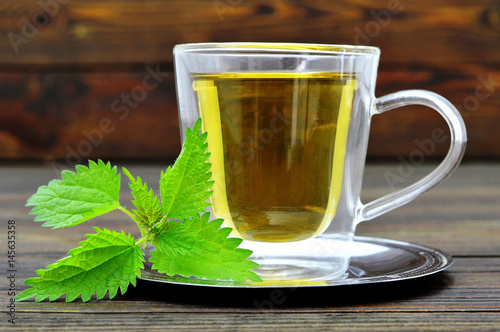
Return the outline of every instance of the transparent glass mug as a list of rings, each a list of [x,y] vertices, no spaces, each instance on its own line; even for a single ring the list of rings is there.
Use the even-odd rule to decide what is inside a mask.
[[[261,264],[257,271],[264,280],[332,280],[345,275],[349,262],[355,228],[360,222],[372,219],[407,203],[445,180],[458,165],[463,155],[466,141],[466,130],[461,116],[451,103],[435,93],[421,90],[400,91],[377,99],[374,95],[380,49],[374,47],[334,45],[258,43],[204,43],[176,45],[174,55],[181,134],[201,116],[206,133],[214,182],[212,201],[212,215],[225,220],[225,225],[234,228],[232,235],[244,238],[243,247],[255,251],[250,258]],[[411,186],[398,190],[367,204],[361,204],[360,198],[371,116],[406,105],[424,105],[434,109],[446,119],[451,132],[451,145],[447,156],[435,170]]]

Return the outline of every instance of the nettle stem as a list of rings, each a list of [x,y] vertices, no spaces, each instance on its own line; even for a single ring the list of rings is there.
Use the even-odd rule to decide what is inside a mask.
[[[135,217],[132,212],[131,212],[122,206],[119,206],[118,209],[123,212],[125,213],[131,218],[135,221],[136,221]]]
[[[137,240],[135,244],[140,246],[141,245],[146,244],[148,242],[148,238],[145,236],[143,237],[142,237],[138,240]]]
[[[122,206],[118,206],[120,207],[118,209],[126,214],[136,223],[140,230],[142,238],[140,239],[139,240],[139,241],[143,239],[143,238],[146,239],[146,240],[141,243],[147,241],[147,230],[137,221],[133,213],[128,210]]]

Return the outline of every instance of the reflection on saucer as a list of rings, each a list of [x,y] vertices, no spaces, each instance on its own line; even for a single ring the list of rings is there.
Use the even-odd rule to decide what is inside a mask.
[[[239,282],[178,277],[171,277],[150,269],[150,265],[146,264],[146,268],[142,272],[141,279],[176,284],[215,287],[244,288],[300,287],[313,287],[351,285],[395,281],[426,276],[443,270],[449,267],[453,261],[452,257],[448,254],[439,250],[416,244],[384,239],[361,237],[357,237],[345,248],[352,254],[347,274],[327,280],[296,279],[280,280],[269,280],[261,282]],[[318,238],[322,247],[327,248],[334,248],[336,244],[328,242],[332,240]]]

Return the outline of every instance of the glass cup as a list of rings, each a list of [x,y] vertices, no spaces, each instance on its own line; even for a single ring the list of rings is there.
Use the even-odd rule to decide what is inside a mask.
[[[213,217],[224,218],[224,225],[233,228],[232,235],[245,239],[241,246],[255,251],[251,258],[261,265],[256,272],[265,280],[305,280],[322,282],[345,276],[351,254],[355,228],[360,222],[372,219],[407,203],[445,180],[458,165],[465,151],[466,131],[461,115],[450,102],[435,93],[422,90],[405,90],[376,99],[374,93],[380,50],[375,47],[335,45],[259,43],[203,43],[177,45],[174,49],[175,67],[181,134],[201,116],[206,133],[214,183],[211,201]],[[360,198],[371,116],[406,105],[424,105],[434,109],[446,119],[451,132],[451,144],[447,155],[437,168],[417,182],[366,204],[361,203]]]

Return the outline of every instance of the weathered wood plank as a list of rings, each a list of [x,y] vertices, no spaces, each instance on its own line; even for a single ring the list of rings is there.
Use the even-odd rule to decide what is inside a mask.
[[[362,235],[401,239],[435,246],[457,255],[454,265],[444,272],[423,278],[391,283],[340,287],[297,289],[264,289],[258,290],[203,288],[139,281],[136,287],[110,301],[106,300],[66,303],[62,301],[36,303],[32,301],[16,303],[16,330],[48,329],[52,331],[109,330],[137,329],[158,330],[271,330],[371,330],[376,331],[455,330],[496,330],[500,324],[500,248],[498,244],[499,226],[497,209],[500,186],[497,164],[463,164],[448,181],[411,204],[370,222],[361,224],[359,230]],[[34,271],[62,257],[82,239],[82,234],[90,231],[92,222],[87,222],[71,229],[51,230],[33,222],[24,203],[37,187],[55,177],[51,167],[8,165],[0,167],[0,220],[16,219],[16,290],[24,289],[22,283],[26,278],[34,276]],[[364,179],[364,201],[375,198],[392,190],[384,176],[385,172],[399,172],[401,164],[389,165],[368,165]],[[155,180],[166,165],[137,165],[126,163],[127,168],[157,189]],[[97,226],[134,231],[135,226],[118,212],[100,217]],[[408,172],[399,186],[412,182],[430,170],[434,165],[426,165]],[[0,283],[0,301],[7,304],[9,300],[6,283]],[[123,189],[122,201],[127,202],[132,198]],[[0,237],[0,244],[5,245],[5,237]]]
[[[408,312],[500,312],[500,293],[498,277],[500,273],[500,258],[457,258],[453,266],[446,271],[432,276],[411,280],[387,283],[383,284],[301,289],[294,288],[266,289],[229,289],[175,285],[144,281],[140,281],[136,287],[130,287],[126,293],[111,300],[93,300],[88,303],[74,302],[65,304],[64,297],[53,303],[46,302],[41,305],[31,300],[19,303],[19,312],[31,312],[48,313],[52,312],[67,313],[95,314],[104,312],[113,313],[119,312],[132,314],[145,313],[153,309],[157,312],[172,313],[181,311],[198,311],[202,313],[220,313],[234,311],[242,313],[254,313],[261,310],[278,309],[282,312],[301,312],[314,310],[320,312],[385,312],[389,311]],[[34,272],[28,269],[43,268],[36,265],[41,259],[53,263],[55,258],[38,256],[21,260],[22,268],[16,273],[18,290],[27,288],[22,283],[26,278],[35,276]],[[5,300],[7,294],[1,293],[0,299]],[[274,301],[268,301],[273,297],[281,299]]]
[[[3,2],[0,8],[0,52],[4,63],[117,63],[168,62],[172,60],[171,50],[174,44],[186,42],[229,41],[269,41],[362,44],[379,45],[383,51],[382,61],[416,62],[479,62],[483,61],[498,62],[500,48],[498,43],[500,7],[497,0],[463,1],[432,1],[380,0],[376,2],[365,0],[331,2],[327,0],[307,1],[276,0],[270,1],[259,0],[169,1],[149,0],[138,3],[131,0],[82,1],[50,0],[39,2],[25,0],[19,1],[10,0]]]
[[[8,72],[0,73],[0,137],[1,144],[0,155],[4,158],[62,159],[62,163],[69,164],[96,157],[111,158],[127,158],[162,159],[173,158],[180,150],[180,141],[173,74],[159,65],[145,65],[130,72],[58,72],[54,73],[38,72]]]
[[[111,67],[105,66],[63,67],[59,68],[52,66],[45,69],[39,66],[0,68],[0,159],[28,159],[61,160],[61,164],[69,164],[90,158],[139,159],[170,159],[177,156],[180,146],[174,76],[170,65],[162,64]],[[432,66],[382,65],[380,70],[376,95],[380,96],[403,89],[427,89],[442,94],[455,104],[465,118],[469,139],[466,156],[475,157],[500,157],[500,132],[497,128],[500,118],[500,96],[497,92],[500,81],[500,69],[495,65],[444,65]],[[373,118],[368,155],[372,158],[406,156],[420,148],[416,141],[428,140],[436,128],[445,131],[445,135],[449,136],[446,124],[435,111],[421,107],[408,107]],[[427,156],[441,157],[447,152],[448,141],[434,144],[432,151],[424,151]],[[153,89],[145,89],[144,79],[154,85]]]
[[[42,325],[52,331],[85,331],[89,329],[109,331],[120,331],[124,329],[147,329],[151,331],[163,331],[167,330],[186,331],[200,330],[209,331],[219,331],[223,330],[232,331],[260,331],[264,330],[287,331],[294,329],[312,331],[334,330],[339,331],[368,330],[373,331],[413,331],[417,330],[434,331],[493,331],[497,329],[500,323],[499,313],[483,312],[465,313],[399,313],[389,312],[381,314],[377,313],[283,313],[271,312],[248,314],[222,313],[216,314],[212,313],[208,314],[176,312],[168,314],[152,312],[138,315],[128,315],[109,313],[99,314],[91,316],[79,313],[61,314],[55,312],[43,314],[43,323],[41,323],[39,313],[19,313],[19,331],[29,331]]]
[[[490,255],[500,255],[500,218],[498,214],[498,199],[500,195],[500,181],[497,176],[498,168],[496,164],[462,164],[446,182],[408,204],[376,219],[358,225],[357,235],[394,238],[403,241],[415,242],[443,249],[457,256]],[[422,165],[411,163],[407,157],[395,164],[371,165],[365,171],[362,201],[366,203],[394,190],[411,184],[430,172],[437,164],[427,162]]]
[[[457,256],[475,256],[496,257],[500,256],[500,218],[498,214],[498,197],[500,197],[500,179],[497,175],[498,171],[498,163],[488,165],[462,164],[446,182],[407,205],[369,222],[362,223],[358,226],[357,235],[386,238],[419,243],[439,248]],[[120,229],[130,232],[137,232],[136,225],[122,212],[111,213],[73,228],[53,231],[33,222],[33,216],[27,215],[31,208],[24,206],[26,201],[36,190],[38,186],[47,184],[50,180],[60,177],[60,171],[49,165],[45,168],[34,167],[0,167],[0,174],[3,184],[0,194],[1,210],[5,218],[15,219],[20,227],[19,234],[22,244],[19,249],[27,254],[33,253],[36,247],[43,248],[42,252],[52,252],[52,258],[62,257],[82,239],[84,234],[92,231],[92,226]],[[436,164],[414,165],[412,170],[407,164],[368,165],[365,172],[362,201],[366,203],[388,193],[393,189],[408,185],[432,170]],[[118,168],[125,166],[135,175],[140,177],[157,191],[160,171],[166,168],[168,164],[157,164],[146,166],[139,166],[128,163],[118,163]],[[122,177],[122,186],[121,203],[129,206],[131,198],[126,179]],[[401,181],[392,183],[387,180],[388,174],[399,176]],[[51,263],[44,261],[41,265]]]
[[[390,65],[381,65],[377,82],[376,96],[380,97],[386,94],[406,89],[423,89],[435,92],[450,100],[457,108],[461,114],[467,127],[468,141],[466,152],[466,157],[491,157],[500,155],[494,142],[500,140],[500,132],[497,128],[499,117],[500,98],[498,92],[500,85],[500,72],[496,65],[488,66],[473,64],[443,64],[434,66]],[[432,149],[428,150],[423,149],[417,142],[429,141],[433,131],[442,129],[449,138],[449,130],[443,119],[433,110],[423,107],[406,107],[378,116],[374,116],[372,122],[368,155],[374,157],[388,157],[407,156],[421,151],[427,158],[431,156],[442,156],[447,152],[449,145],[449,140],[442,142],[432,142]]]

